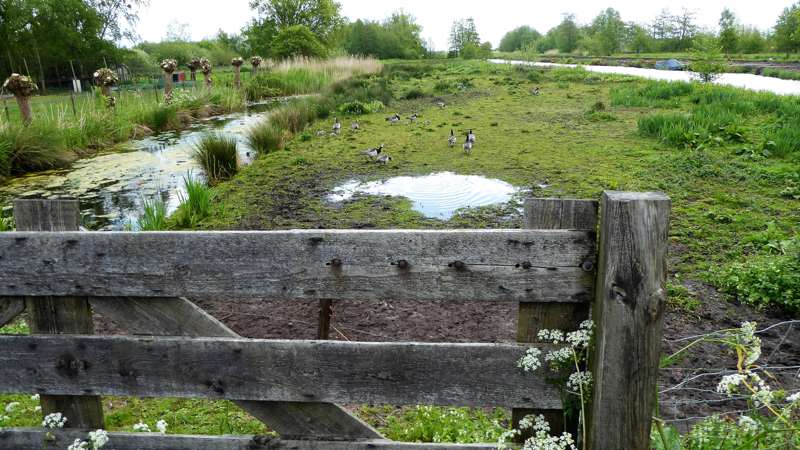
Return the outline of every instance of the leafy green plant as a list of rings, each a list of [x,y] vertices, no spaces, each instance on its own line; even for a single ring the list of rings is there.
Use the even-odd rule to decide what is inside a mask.
[[[709,39],[698,39],[692,52],[692,61],[690,65],[690,70],[696,73],[700,81],[704,83],[709,83],[715,80],[728,70],[728,65],[725,61],[721,49],[715,40]]]
[[[141,231],[161,231],[167,229],[167,206],[165,200],[158,198],[154,198],[152,199],[143,199],[143,212],[137,220],[137,228]]]
[[[14,226],[13,219],[11,218],[0,217],[0,232],[14,231]]]
[[[207,217],[211,214],[212,202],[214,195],[212,190],[203,181],[193,177],[191,173],[187,173],[183,178],[186,194],[179,193],[180,206],[175,214],[176,223],[180,226],[186,228],[192,227]]]
[[[273,151],[281,150],[285,147],[286,133],[284,129],[268,120],[260,123],[254,126],[247,132],[246,139],[249,147],[260,154],[267,154]]]
[[[388,417],[383,431],[389,439],[407,442],[426,442],[481,443],[497,441],[504,430],[500,423],[509,419],[501,409],[496,409],[490,414],[478,409],[460,408],[446,408],[427,406],[417,406],[406,410],[401,415]]]
[[[229,137],[219,134],[210,133],[202,136],[197,144],[195,144],[192,157],[204,170],[209,183],[214,184],[231,178],[238,172],[238,163],[237,142],[234,137]]]

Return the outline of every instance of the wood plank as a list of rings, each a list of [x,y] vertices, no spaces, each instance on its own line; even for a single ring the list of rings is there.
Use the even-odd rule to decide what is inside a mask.
[[[583,230],[596,231],[598,216],[598,202],[593,200],[555,199],[540,199],[526,199],[524,206],[526,228],[531,229],[556,230]]]
[[[564,229],[595,231],[598,218],[597,211],[599,202],[588,200],[556,199],[528,199],[524,202],[526,227],[533,229],[547,229],[551,230]],[[574,331],[582,321],[589,317],[589,303],[544,304],[527,302],[519,304],[517,331],[517,343],[542,343],[537,334],[544,329],[556,329],[566,331]],[[512,420],[516,427],[521,419],[529,415],[543,415],[550,425],[553,434],[559,435],[566,427],[562,410],[513,409]],[[587,272],[593,274],[595,255],[590,255],[582,266]],[[522,434],[519,439],[520,443],[529,436]]]
[[[561,408],[559,393],[548,381],[546,372],[529,374],[515,366],[528,346],[496,344],[360,343],[328,341],[276,341],[212,338],[162,338],[75,336],[0,336],[0,393],[39,393],[45,395],[100,395],[154,397],[170,397],[356,404],[433,404],[459,406],[498,406],[555,409]],[[546,352],[550,346],[540,346]]]
[[[25,298],[29,328],[32,334],[93,334],[92,314],[87,298],[80,296],[70,296],[58,298],[48,297],[33,299],[29,297]],[[41,235],[57,236],[59,232],[70,232],[79,230],[79,213],[78,202],[74,200],[15,200],[13,207],[17,230],[24,232],[37,231]],[[60,412],[67,418],[67,427],[84,428],[102,428],[104,423],[101,399],[95,396],[68,396],[58,395],[52,396],[42,395],[40,399],[43,415]],[[29,277],[42,279],[47,277],[47,271],[39,267],[28,267],[21,265],[16,268],[28,273]],[[11,264],[20,264],[21,261],[10,260]]]
[[[257,296],[283,299],[428,300],[451,300],[455,299],[545,302],[585,302],[591,300],[593,279],[579,267],[595,250],[593,233],[584,231],[473,230],[469,231],[338,231],[151,233],[3,233],[0,237],[0,296],[30,295],[35,296],[60,295],[163,297]],[[407,267],[392,264],[400,260],[408,261]]]
[[[18,317],[25,309],[25,302],[23,298],[17,297],[7,297],[3,298],[0,298],[0,328],[10,323]]]
[[[589,436],[590,447],[594,450],[616,450],[620,449],[645,450],[650,448],[651,419],[655,407],[664,311],[666,299],[666,262],[671,201],[667,196],[659,193],[639,193],[605,192],[602,201],[601,238],[599,249],[598,286],[594,312],[597,334],[592,371],[595,377]]]
[[[190,301],[184,298],[160,298],[152,299],[130,298],[91,298],[94,310],[115,321],[128,333],[134,335],[203,337],[222,337],[239,338],[237,334],[222,323]],[[267,425],[284,439],[347,440],[382,439],[381,434],[337,404],[319,403],[236,401],[237,405]]]
[[[146,433],[109,433],[109,442],[106,447],[116,450],[494,450],[497,444],[444,444],[395,442],[387,440],[371,440],[356,442],[335,442],[300,440],[286,440],[268,436],[207,436],[165,435]],[[47,431],[40,429],[0,429],[0,448],[19,450],[63,450],[73,443],[75,439],[86,439],[88,433],[68,430],[54,430],[50,432],[53,440],[46,440]]]

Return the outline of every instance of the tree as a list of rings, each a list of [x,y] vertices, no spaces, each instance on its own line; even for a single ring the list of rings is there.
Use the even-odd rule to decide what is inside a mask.
[[[556,48],[562,53],[571,53],[577,48],[580,37],[580,30],[575,20],[574,14],[565,14],[562,21],[557,27],[556,26],[554,35]]]
[[[774,28],[774,37],[777,50],[787,52],[797,52],[800,48],[800,3],[796,3],[784,9],[777,22]]]
[[[630,31],[630,38],[629,49],[636,53],[643,53],[651,51],[653,47],[653,39],[644,27],[634,24],[629,27]]]
[[[749,54],[759,53],[765,51],[767,46],[767,42],[764,34],[757,29],[752,27],[742,27],[739,31],[739,46],[738,51],[742,53]]]
[[[109,39],[118,41],[124,38],[134,42],[138,40],[139,38],[134,29],[139,19],[138,12],[140,8],[149,6],[149,0],[88,0],[88,2],[97,12],[102,22],[99,38],[104,39]]]
[[[450,37],[450,51],[459,56],[464,57],[465,50],[471,55],[477,53],[477,49],[481,46],[480,38],[473,18],[467,18],[454,22],[451,28]]]
[[[698,39],[694,44],[692,52],[692,57],[693,61],[690,65],[690,70],[696,73],[701,82],[708,83],[713,81],[727,71],[728,66],[722,56],[722,50],[715,39]]]
[[[307,27],[303,25],[293,25],[282,29],[277,35],[274,41],[273,55],[280,58],[286,58],[294,56],[320,57],[324,57],[327,53],[325,46],[319,41],[314,33]]]
[[[734,13],[726,7],[722,12],[719,22],[720,29],[719,36],[719,44],[722,50],[726,53],[735,53],[738,47],[737,19]]]
[[[393,14],[381,23],[372,21],[366,21],[358,20],[344,27],[343,48],[352,54],[368,55],[380,58],[416,59],[420,58],[426,54],[425,44],[420,36],[421,28],[416,22],[413,16],[400,11]]]
[[[698,27],[695,22],[696,13],[690,9],[683,8],[681,15],[676,16],[675,29],[676,27],[677,38],[680,50],[685,50],[691,47],[694,38],[698,31]]]
[[[341,5],[333,0],[251,0],[250,5],[265,21],[270,23],[278,33],[287,28],[300,25],[305,27],[315,35],[318,41],[325,42],[334,30],[344,22],[341,16]]]
[[[606,55],[610,55],[620,50],[625,31],[625,25],[621,18],[619,12],[612,8],[608,8],[597,16],[594,20],[590,28],[598,47],[596,50],[601,54]]]
[[[541,34],[534,29],[528,26],[522,26],[507,33],[502,39],[499,46],[499,51],[506,52],[512,52],[533,47],[536,41],[541,38]]]

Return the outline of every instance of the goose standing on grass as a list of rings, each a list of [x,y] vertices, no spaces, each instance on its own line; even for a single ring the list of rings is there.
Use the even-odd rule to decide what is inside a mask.
[[[437,101],[436,104],[440,109],[444,109],[446,107],[446,103],[443,101]]]
[[[463,147],[466,154],[470,155],[473,148],[473,142],[468,139],[467,139],[464,144]]]
[[[472,129],[470,129],[467,135],[467,141],[474,145],[476,142],[476,137]]]
[[[384,155],[379,156],[376,161],[379,164],[383,165],[387,165],[392,159],[389,155],[384,154]]]
[[[401,120],[401,118],[399,114],[396,114],[387,118],[385,119],[391,124],[396,124],[400,122]]]
[[[415,112],[408,118],[411,124],[416,122],[418,118],[418,114]]]
[[[359,122],[357,121],[353,121],[351,125],[351,130],[354,131],[358,131],[360,128]]]
[[[453,129],[451,129],[449,138],[448,139],[448,143],[450,148],[451,148],[455,146],[457,142],[457,139],[454,133]]]
[[[531,90],[531,94],[534,96],[539,96],[540,94],[540,89],[539,87],[535,87],[535,88]]]
[[[335,120],[333,126],[333,133],[337,135],[340,134],[341,130],[341,124],[338,118],[335,118]]]
[[[374,160],[379,157],[384,147],[383,143],[380,146],[363,151],[362,154],[368,157],[369,158]]]

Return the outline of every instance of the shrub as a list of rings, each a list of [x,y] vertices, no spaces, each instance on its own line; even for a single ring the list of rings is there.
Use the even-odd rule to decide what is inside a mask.
[[[199,142],[195,145],[192,157],[204,170],[211,185],[231,178],[238,172],[238,164],[237,143],[234,138],[212,133],[202,136]]]
[[[412,88],[403,95],[403,98],[407,100],[411,100],[423,98],[427,95],[420,89],[418,88]]]
[[[284,129],[273,123],[267,120],[260,123],[251,128],[247,133],[246,139],[249,147],[255,151],[262,154],[266,154],[272,151],[281,150],[285,147],[285,134]]]
[[[339,111],[345,114],[352,115],[360,115],[378,112],[384,109],[384,104],[378,100],[366,104],[359,101],[348,102],[343,104],[339,107]]]
[[[141,231],[159,231],[167,229],[167,206],[165,201],[159,198],[155,198],[153,199],[143,199],[143,213],[137,220],[137,228]]]
[[[183,177],[186,195],[179,194],[180,205],[176,214],[176,223],[180,226],[185,228],[192,227],[211,214],[211,210],[213,195],[212,190],[204,183],[200,180],[195,179],[190,173]]]
[[[800,312],[800,235],[791,239],[774,243],[772,254],[762,253],[749,257],[746,261],[732,264],[725,268],[717,277],[719,285],[727,292],[734,295],[741,301],[759,308],[778,307],[790,313]]]

